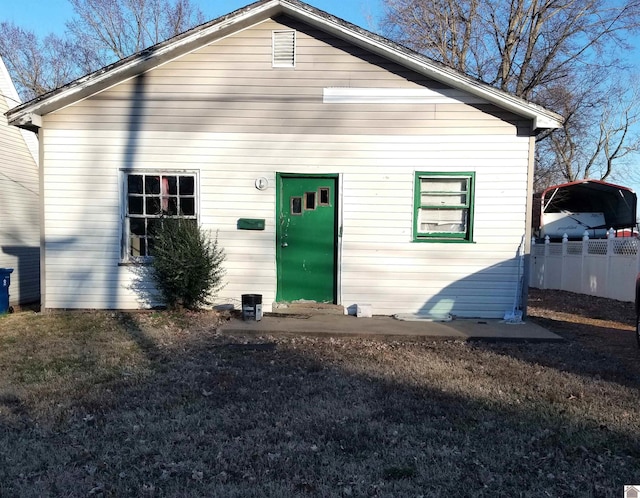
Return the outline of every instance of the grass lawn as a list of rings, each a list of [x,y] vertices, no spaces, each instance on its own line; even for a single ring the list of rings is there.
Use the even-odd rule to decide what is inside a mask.
[[[0,317],[0,497],[80,496],[287,497],[552,496],[622,496],[624,484],[640,484],[640,369],[629,369],[614,356],[584,346],[578,340],[548,344],[498,344],[423,340],[405,341],[347,338],[229,336],[218,332],[216,314],[128,313],[101,312],[38,314],[26,312]],[[633,335],[629,330],[629,347],[635,347]]]

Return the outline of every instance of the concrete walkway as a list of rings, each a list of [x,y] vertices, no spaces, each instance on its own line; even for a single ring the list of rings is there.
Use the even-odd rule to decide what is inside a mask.
[[[358,318],[348,315],[266,315],[259,321],[247,321],[234,317],[222,326],[222,330],[231,333],[264,334],[325,335],[331,336],[402,337],[413,337],[468,340],[509,341],[563,341],[561,337],[529,321],[518,324],[509,324],[501,320],[479,319],[457,319],[449,322],[403,321],[384,316],[375,316],[371,318]]]

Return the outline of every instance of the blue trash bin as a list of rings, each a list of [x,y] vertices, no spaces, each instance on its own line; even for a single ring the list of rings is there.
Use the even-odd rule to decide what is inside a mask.
[[[0,268],[0,314],[6,314],[10,310],[9,301],[10,274],[13,272],[13,269],[7,268]]]

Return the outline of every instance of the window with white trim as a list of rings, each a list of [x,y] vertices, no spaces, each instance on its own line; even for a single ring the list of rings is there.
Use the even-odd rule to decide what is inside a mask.
[[[195,173],[181,172],[136,172],[128,171],[123,174],[125,197],[124,201],[123,254],[125,260],[143,259],[153,255],[154,231],[158,229],[163,219],[169,217],[191,219],[197,224],[197,179]]]
[[[443,242],[466,241],[472,241],[473,229],[474,188],[475,178],[474,173],[459,173],[415,172],[414,201],[414,241],[439,241]]]

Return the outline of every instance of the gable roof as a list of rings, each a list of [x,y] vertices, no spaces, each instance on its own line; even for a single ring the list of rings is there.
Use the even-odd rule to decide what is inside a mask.
[[[483,99],[501,108],[533,121],[534,129],[561,128],[563,119],[560,115],[510,94],[457,71],[387,39],[334,16],[298,0],[261,0],[192,29],[87,75],[21,105],[6,113],[10,124],[34,130],[42,126],[41,116],[93,95],[111,86],[228,35],[277,15],[285,15],[303,22],[435,80]]]

